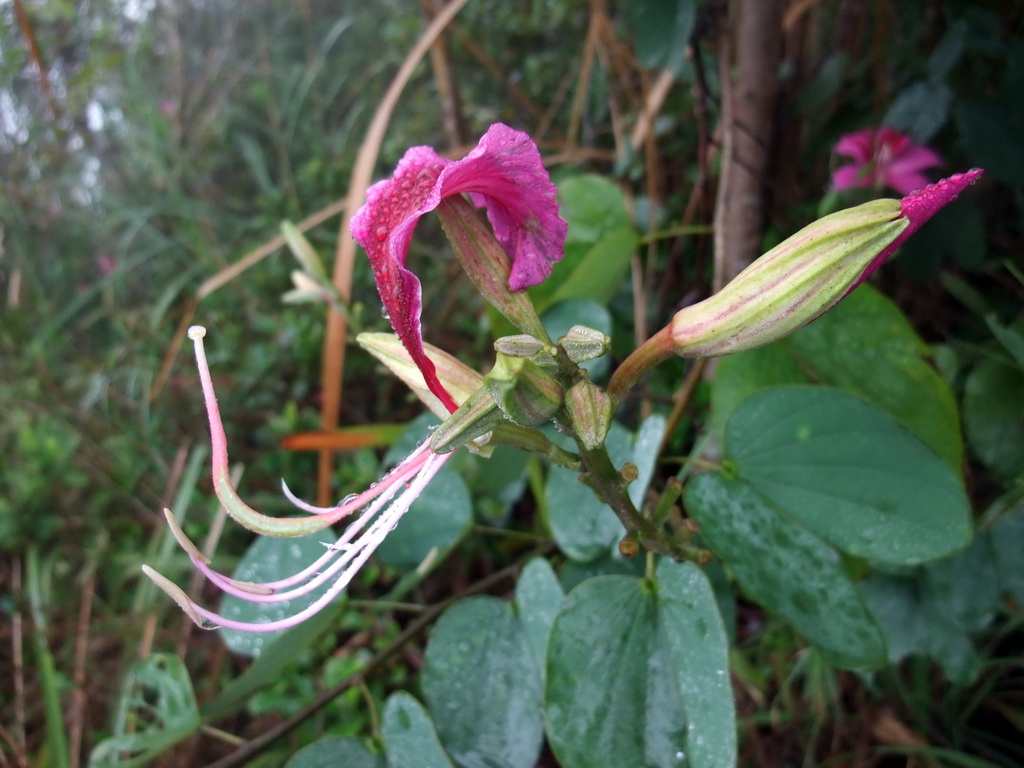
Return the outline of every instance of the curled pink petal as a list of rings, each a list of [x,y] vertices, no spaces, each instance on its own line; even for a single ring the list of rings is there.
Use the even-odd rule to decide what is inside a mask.
[[[351,233],[369,255],[383,304],[395,331],[424,376],[428,388],[453,412],[457,406],[438,379],[433,365],[424,352],[421,323],[422,293],[420,282],[406,266],[409,243],[419,218],[437,207],[445,197],[467,193],[477,205],[485,207],[496,236],[512,261],[508,284],[510,290],[520,290],[543,281],[563,254],[567,223],[559,217],[555,189],[542,163],[539,151],[529,136],[502,124],[494,124],[465,158],[452,162],[441,157],[429,147],[414,147],[406,152],[391,178],[375,184],[368,189],[367,201],[351,219]]]
[[[420,281],[405,265],[412,230],[421,213],[420,209],[431,194],[441,170],[449,162],[427,147],[413,147],[406,152],[391,179],[378,182],[368,189],[366,202],[352,218],[350,228],[354,237],[365,250],[371,263],[380,296],[391,325],[421,372],[428,387],[452,413],[457,409],[457,405],[438,379],[435,368],[424,352],[421,323],[422,293]]]

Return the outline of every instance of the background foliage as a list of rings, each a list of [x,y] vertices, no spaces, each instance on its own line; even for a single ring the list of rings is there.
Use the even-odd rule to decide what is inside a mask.
[[[339,236],[336,217],[373,111],[436,7],[434,2],[11,0],[0,4],[0,549],[2,754],[5,765],[250,764],[388,766],[720,765],[736,732],[741,765],[885,764],[1007,766],[1023,762],[1024,351],[1022,229],[1024,218],[1024,12],[1013,3],[826,0],[788,4],[770,168],[765,180],[765,248],[823,212],[860,201],[827,191],[832,146],[841,134],[884,122],[937,149],[950,171],[984,165],[985,182],[920,231],[874,288],[862,288],[826,317],[774,346],[722,360],[713,375],[675,363],[659,368],[610,434],[612,457],[638,464],[637,501],[675,477],[688,481],[682,505],[718,557],[707,569],[662,560],[649,580],[641,563],[615,556],[621,526],[570,474],[509,452],[489,461],[459,456],[336,607],[278,638],[198,632],[139,575],[145,561],[187,584],[187,562],[166,535],[159,510],[170,505],[224,568],[256,562],[247,533],[220,521],[207,476],[204,420],[196,377],[181,350],[181,330],[195,317],[211,329],[210,357],[246,495],[270,513],[283,509],[276,485],[283,475],[300,495],[315,494],[316,455],[280,446],[320,423],[325,303],[283,301],[298,262],[277,237],[282,220],[296,222],[329,269]],[[611,333],[618,357],[710,286],[721,130],[721,44],[740,3],[471,0],[412,78],[388,126],[378,167],[383,175],[410,144],[429,144],[459,155],[492,121],[503,120],[535,136],[559,186],[570,231],[566,259],[532,295],[552,329],[581,321]],[[866,542],[809,512],[780,475],[785,451],[831,491],[842,451],[801,453],[765,414],[806,407],[809,389],[823,425],[853,419],[884,469],[938,492],[967,493],[942,538],[910,537],[916,551],[893,551],[888,520]],[[355,352],[346,356],[341,425],[371,427],[338,461],[331,480],[338,496],[369,485],[427,426],[402,386]],[[426,288],[427,339],[484,369],[500,323],[481,306],[427,221],[412,253]],[[385,331],[367,264],[353,268],[353,326]],[[901,500],[895,479],[890,490],[853,482],[840,502],[853,510]],[[685,457],[717,451],[727,470],[696,475]],[[671,748],[685,723],[696,735],[686,756]],[[229,266],[270,243],[243,274]],[[969,516],[979,535],[956,552]],[[740,528],[759,522],[756,548]]]

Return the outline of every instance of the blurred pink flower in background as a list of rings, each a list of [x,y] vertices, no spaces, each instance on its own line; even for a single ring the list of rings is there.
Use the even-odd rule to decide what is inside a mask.
[[[106,254],[97,257],[95,261],[96,267],[100,274],[105,276],[116,270],[118,266],[118,261],[117,256]]]
[[[888,187],[902,194],[907,195],[928,185],[930,179],[921,171],[940,165],[943,161],[939,155],[929,148],[915,144],[911,138],[890,128],[883,127],[878,129],[866,129],[842,136],[833,149],[836,154],[849,158],[854,161],[835,170],[832,177],[832,187],[836,190],[855,188],[876,188]]]

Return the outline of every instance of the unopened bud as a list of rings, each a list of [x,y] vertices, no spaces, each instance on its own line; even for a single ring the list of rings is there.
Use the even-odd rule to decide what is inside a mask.
[[[654,366],[674,355],[686,357],[709,357],[749,350],[777,340],[807,324],[835,305],[890,257],[904,241],[938,211],[976,181],[983,171],[979,169],[955,175],[897,200],[879,200],[836,213],[816,221],[756,260],[718,293],[677,313],[668,325],[635,350],[614,373],[606,389],[617,402]]]
[[[486,389],[500,409],[509,420],[521,426],[537,426],[551,419],[562,405],[564,392],[561,386],[537,364],[524,358],[499,355],[494,368],[484,377]]]
[[[432,433],[430,441],[431,450],[438,454],[449,453],[490,432],[503,421],[502,414],[486,389],[480,389],[474,393]]]
[[[759,258],[717,294],[676,314],[670,325],[675,354],[686,357],[709,357],[752,349],[782,338],[826,312],[878,268],[908,236],[979,177],[980,170],[956,175],[898,200],[878,200],[827,216],[811,224]]]
[[[551,352],[551,344],[540,341],[530,334],[516,334],[518,335],[505,336],[496,340],[493,345],[496,352],[510,357],[526,358],[544,367],[554,367],[557,363]]]
[[[600,357],[607,353],[611,346],[611,339],[601,332],[583,325],[573,325],[569,331],[557,341],[572,361],[576,363],[580,363]]]
[[[897,239],[910,223],[900,216],[899,200],[878,200],[830,215],[813,223],[759,258],[717,294],[676,314],[670,326],[676,354],[687,357],[707,357],[728,354],[761,346],[791,333],[817,317],[839,301],[858,281],[876,256]]]
[[[586,379],[581,379],[568,390],[565,397],[565,405],[575,432],[587,449],[595,449],[604,443],[611,423],[612,413],[612,401],[608,394],[600,387]]]
[[[423,403],[436,415],[443,419],[449,418],[450,412],[430,390],[425,382],[421,371],[397,336],[389,333],[364,332],[358,335],[356,340],[359,345],[368,351],[404,382]],[[483,385],[483,376],[451,355],[429,344],[424,344],[424,352],[435,368],[438,379],[457,404],[462,404]]]

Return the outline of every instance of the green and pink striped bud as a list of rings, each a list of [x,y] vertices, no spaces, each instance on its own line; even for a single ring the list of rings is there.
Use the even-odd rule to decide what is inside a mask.
[[[879,200],[829,215],[813,223],[763,255],[714,296],[678,312],[670,323],[633,353],[614,374],[608,388],[613,397],[620,398],[651,367],[672,356],[699,358],[725,355],[763,346],[790,334],[825,313],[880,267],[911,234],[976,180],[983,171],[976,169],[938,182],[898,200]]]

